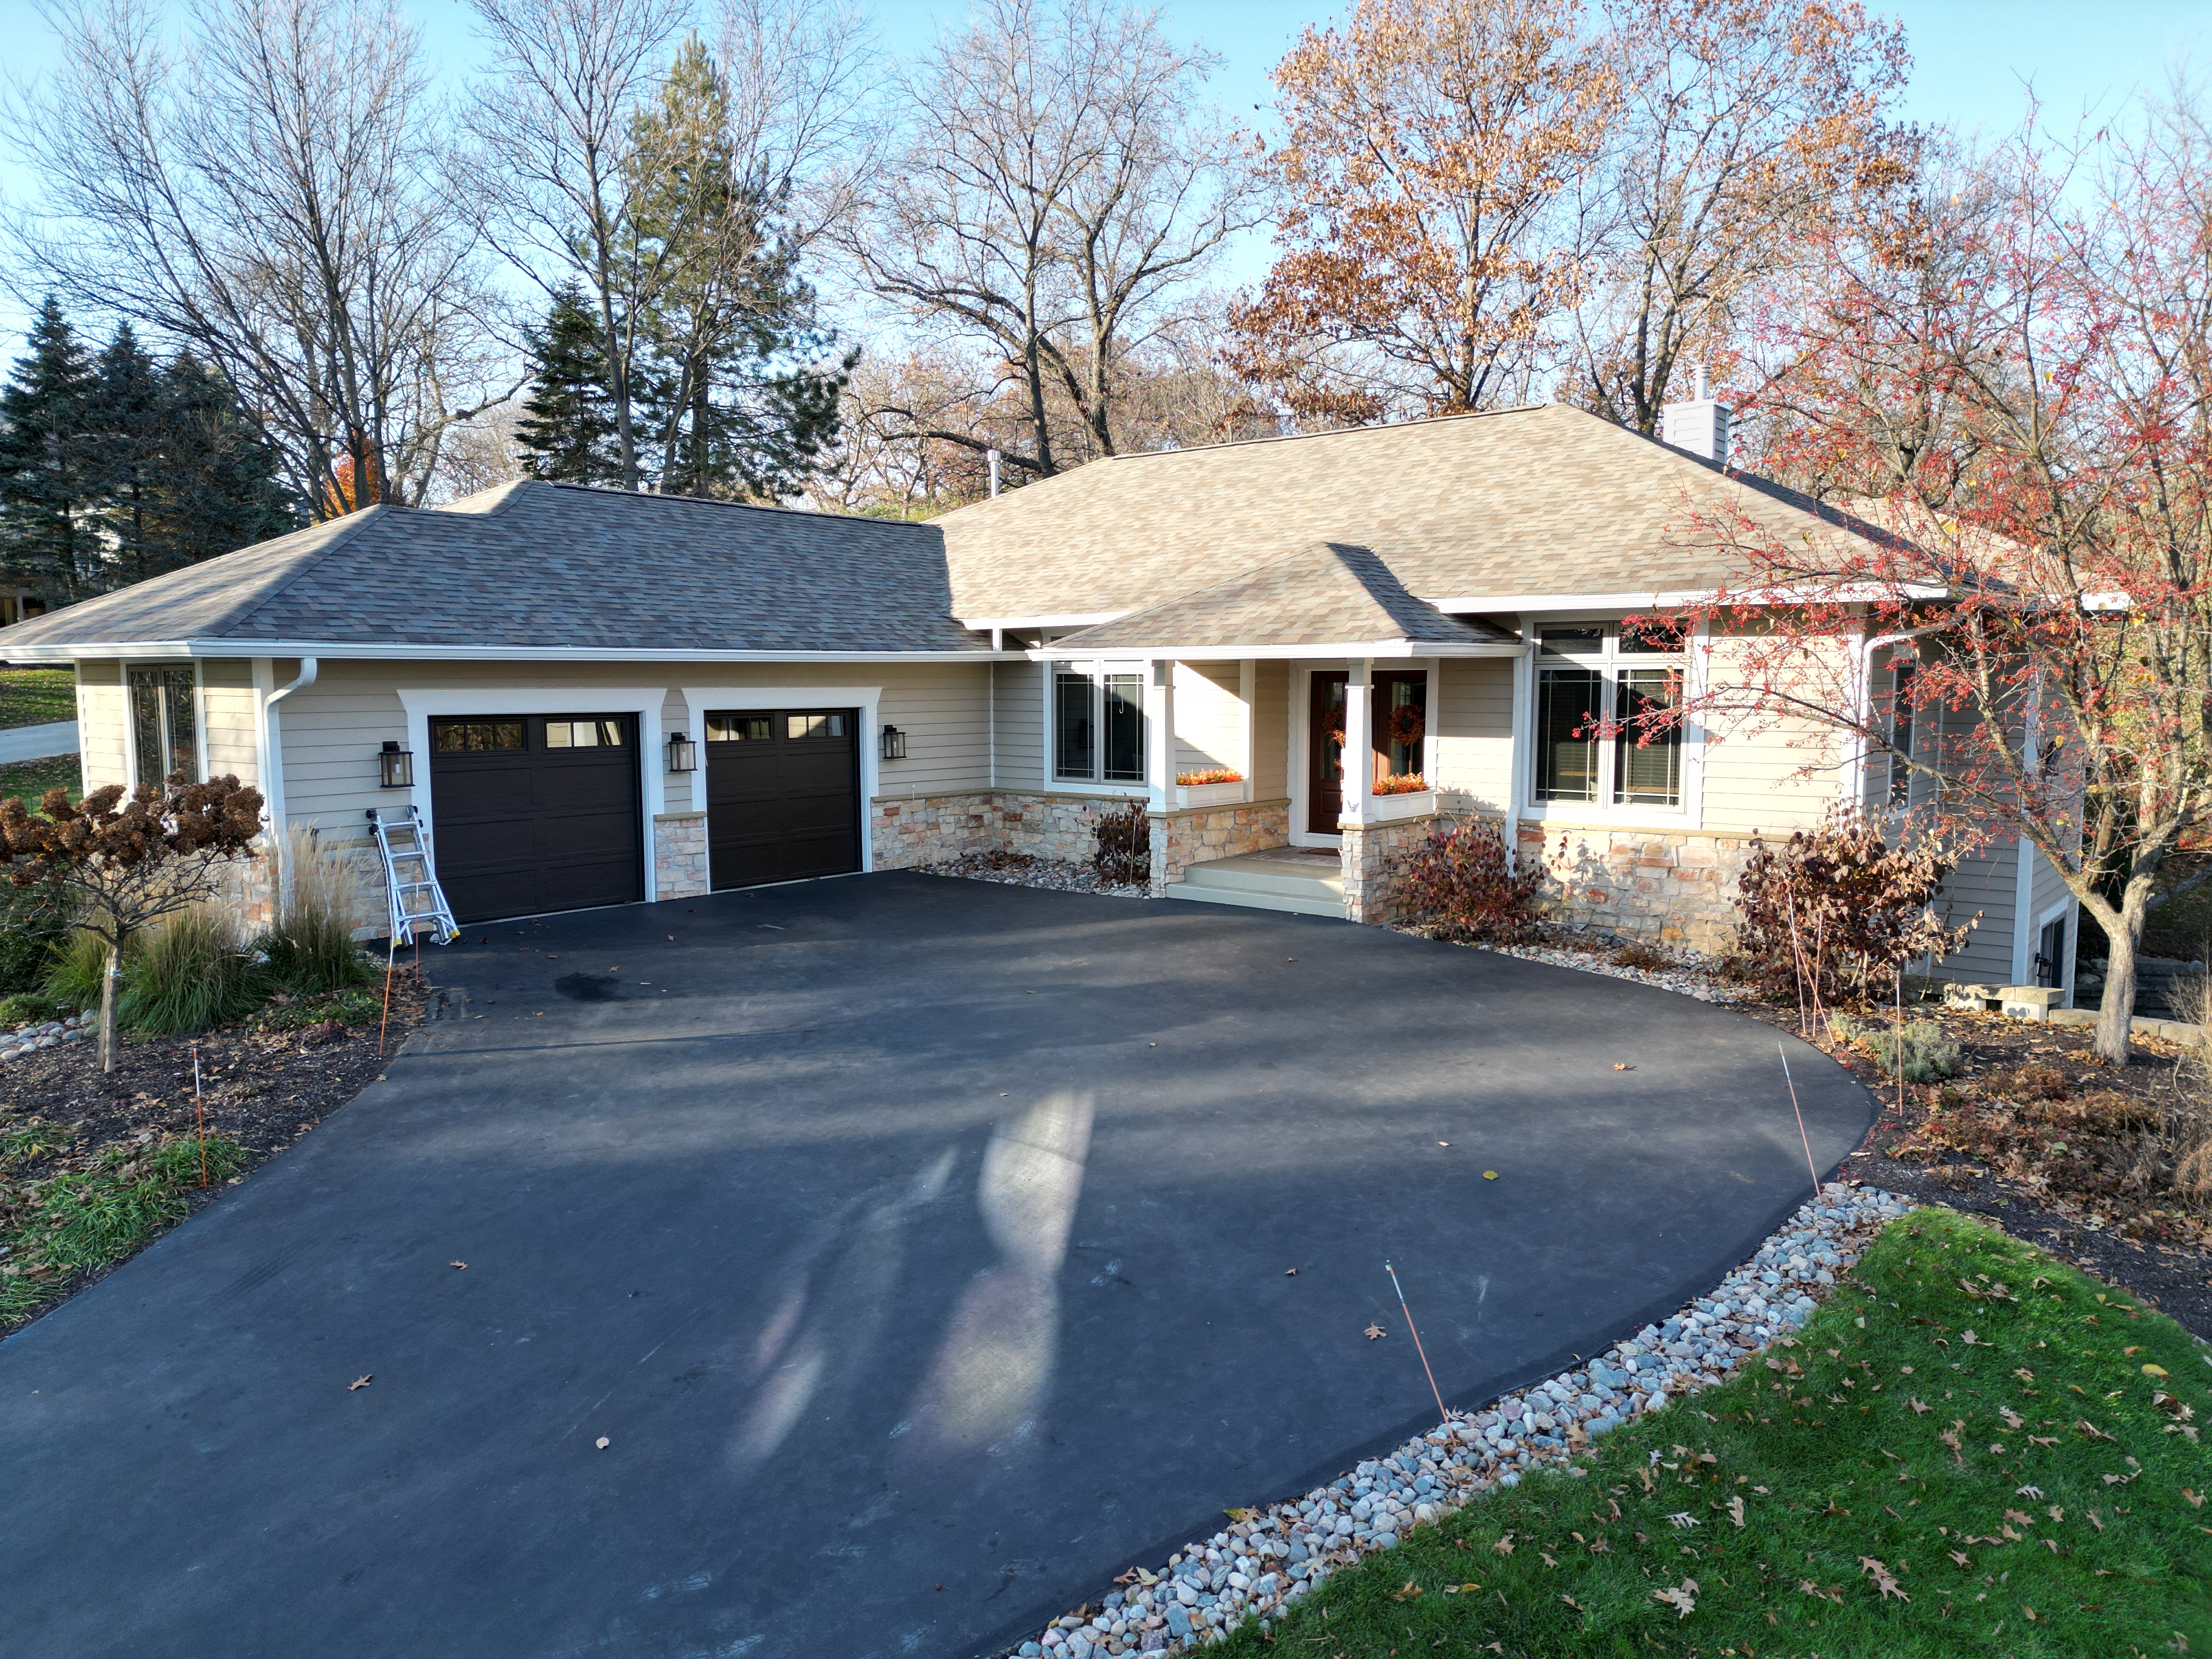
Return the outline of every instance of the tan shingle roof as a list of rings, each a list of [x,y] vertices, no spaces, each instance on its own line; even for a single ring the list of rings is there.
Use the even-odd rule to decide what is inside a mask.
[[[1685,521],[1693,510],[1731,504],[1783,536],[1843,534],[1843,519],[1792,491],[1721,469],[1571,407],[1553,405],[1100,461],[941,517],[957,615],[967,620],[1109,613],[1153,605],[1323,540],[1370,548],[1409,591],[1425,599],[1510,595],[1675,592],[1711,588],[1740,574],[1716,548],[1694,544]]]
[[[1418,646],[1514,646],[1514,637],[1486,623],[1467,623],[1445,616],[1406,592],[1387,566],[1368,549],[1322,542],[1222,582],[1054,641],[1054,651],[1406,644]]]

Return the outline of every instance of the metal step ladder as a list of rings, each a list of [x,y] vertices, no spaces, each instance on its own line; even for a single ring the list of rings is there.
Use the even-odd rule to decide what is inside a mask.
[[[366,809],[382,860],[390,907],[390,943],[395,951],[402,939],[414,939],[427,927],[433,943],[444,945],[458,936],[459,930],[435,875],[428,835],[416,808],[411,806],[387,816],[376,808]]]

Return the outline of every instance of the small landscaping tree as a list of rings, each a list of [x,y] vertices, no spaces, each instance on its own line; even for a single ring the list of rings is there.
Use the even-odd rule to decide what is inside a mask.
[[[254,855],[252,845],[259,830],[263,797],[233,776],[198,784],[179,771],[161,788],[143,785],[126,799],[122,786],[108,786],[73,804],[64,789],[48,790],[34,815],[14,797],[0,801],[0,844],[4,844],[9,882],[17,889],[45,886],[68,899],[82,928],[105,942],[107,961],[102,981],[99,1033],[102,1070],[113,1070],[117,992],[123,952],[135,935],[161,918],[190,908],[216,896],[228,861]]]
[[[1151,846],[1149,811],[1144,801],[1131,800],[1121,810],[1106,813],[1099,819],[1095,832],[1094,867],[1103,880],[1119,884],[1145,884],[1151,880]]]

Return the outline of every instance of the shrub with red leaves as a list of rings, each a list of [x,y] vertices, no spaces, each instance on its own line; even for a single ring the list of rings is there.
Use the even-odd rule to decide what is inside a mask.
[[[1425,839],[1398,856],[1386,876],[1386,891],[1401,920],[1438,939],[1455,941],[1512,943],[1530,938],[1537,927],[1536,896],[1543,875],[1540,866],[1515,871],[1502,833],[1494,823],[1471,817],[1437,823]]]

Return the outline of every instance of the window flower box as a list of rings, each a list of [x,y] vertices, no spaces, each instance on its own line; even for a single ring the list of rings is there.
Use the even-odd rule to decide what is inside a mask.
[[[1436,790],[1426,789],[1396,793],[1371,795],[1367,801],[1365,822],[1372,823],[1397,821],[1430,816],[1437,810],[1437,798]]]
[[[1179,780],[1175,790],[1175,805],[1179,809],[1206,807],[1242,803],[1245,797],[1246,783],[1240,776],[1221,779],[1216,775],[1212,781],[1186,784]]]

